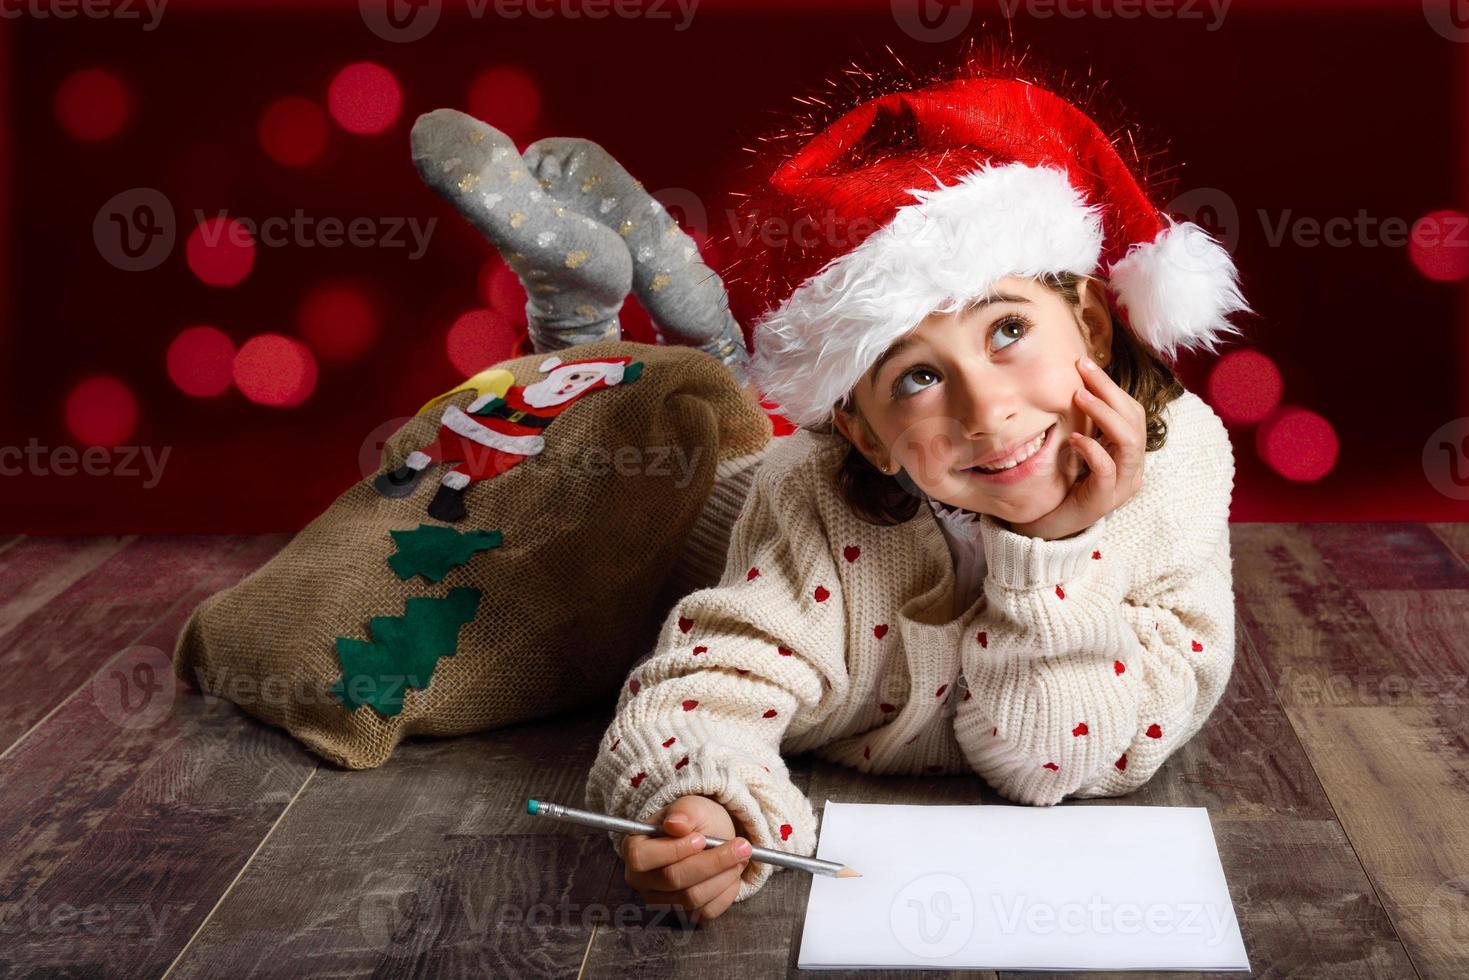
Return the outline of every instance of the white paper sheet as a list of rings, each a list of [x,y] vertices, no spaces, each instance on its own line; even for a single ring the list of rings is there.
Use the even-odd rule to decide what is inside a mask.
[[[1044,807],[845,804],[827,801],[816,856],[853,866],[863,877],[844,879],[813,875],[798,963],[799,968],[901,967],[1076,970],[1137,969],[1217,971],[1250,969],[1206,808],[1096,805]]]

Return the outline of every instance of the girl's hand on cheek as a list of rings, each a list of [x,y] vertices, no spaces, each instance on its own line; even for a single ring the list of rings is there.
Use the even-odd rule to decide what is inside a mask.
[[[1088,361],[1079,368],[1084,384],[1074,396],[1079,408],[1100,427],[1099,439],[1072,432],[1068,446],[1086,459],[1090,472],[1074,483],[1067,497],[1055,509],[1032,522],[1012,524],[1010,529],[1019,534],[1051,540],[1068,537],[1086,528],[1130,499],[1141,488],[1146,440],[1146,410],[1098,367]],[[1063,458],[1066,447],[1057,456]]]

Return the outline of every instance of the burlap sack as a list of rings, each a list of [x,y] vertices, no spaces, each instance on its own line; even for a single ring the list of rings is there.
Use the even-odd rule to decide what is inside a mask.
[[[378,767],[406,735],[453,736],[546,717],[596,703],[611,703],[632,664],[655,639],[657,630],[680,591],[718,580],[730,522],[737,513],[754,467],[771,443],[771,422],[716,359],[694,348],[615,341],[581,345],[556,352],[563,361],[631,355],[645,366],[636,381],[591,394],[572,405],[545,430],[546,449],[511,469],[471,484],[465,498],[468,516],[452,527],[501,531],[501,546],[478,552],[434,583],[419,575],[401,581],[386,562],[398,547],[388,532],[441,523],[425,514],[443,467],[431,466],[409,498],[384,498],[365,479],[352,486],[266,564],[233,587],[209,597],[192,613],[175,647],[175,673],[191,685],[234,702],[259,719],[284,728],[318,755],[347,769]],[[345,676],[335,637],[371,640],[370,618],[403,616],[409,597],[446,595],[457,586],[481,591],[475,615],[459,629],[457,651],[438,658],[426,688],[405,688],[400,714],[385,716],[368,703],[349,710],[331,688]],[[476,395],[467,390],[436,402],[403,426],[384,446],[383,468],[390,471],[435,437],[444,405],[467,407]],[[504,361],[518,385],[536,381],[544,354]]]

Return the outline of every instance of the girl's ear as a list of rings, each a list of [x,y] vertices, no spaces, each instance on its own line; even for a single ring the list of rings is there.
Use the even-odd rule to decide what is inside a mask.
[[[864,454],[875,467],[881,469],[885,461],[883,453],[865,420],[860,414],[839,405],[833,413],[833,423],[845,438]]]
[[[1078,312],[1086,342],[1091,352],[1106,352],[1111,350],[1113,321],[1110,302],[1105,285],[1098,279],[1088,276],[1077,280]]]

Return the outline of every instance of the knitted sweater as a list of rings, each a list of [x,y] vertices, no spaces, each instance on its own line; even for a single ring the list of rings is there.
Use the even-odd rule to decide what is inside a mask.
[[[834,478],[847,444],[840,437],[802,430],[781,439],[763,461],[731,532],[724,572],[718,584],[686,594],[670,611],[651,653],[633,667],[588,777],[587,806],[643,822],[682,795],[705,795],[722,803],[754,845],[811,855],[818,826],[811,804],[792,782],[782,755],[806,752],[874,774],[978,774],[1008,801],[1049,806],[1069,797],[1122,796],[1143,785],[1202,726],[1221,696],[1233,666],[1235,618],[1228,520],[1235,465],[1226,429],[1205,402],[1187,391],[1163,409],[1169,432],[1164,447],[1145,454],[1143,486],[1123,505],[1072,537],[1052,541],[1014,533],[986,514],[969,523],[968,545],[983,550],[982,592],[971,603],[956,595],[956,557],[965,537],[946,538],[937,507],[922,506],[910,521],[886,527],[865,523],[846,506]],[[736,900],[758,892],[774,866],[749,862]]]

